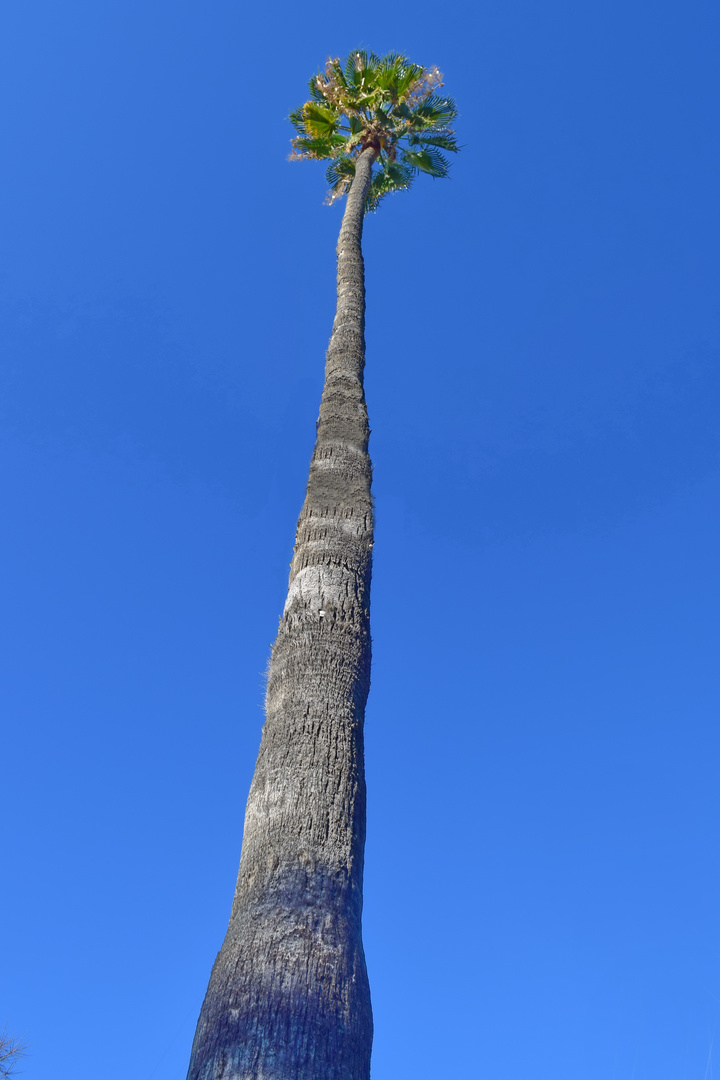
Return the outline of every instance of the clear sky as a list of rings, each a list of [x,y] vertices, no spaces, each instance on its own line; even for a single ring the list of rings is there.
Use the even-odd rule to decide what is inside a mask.
[[[373,1080],[707,1080],[720,1074],[720,942],[718,666],[720,435],[718,8],[708,0],[528,0],[329,6],[208,0],[5,0],[0,17],[3,183],[0,441],[2,496],[2,954],[0,1020],[33,1043],[22,1080],[182,1080],[212,961],[224,935],[239,857],[243,812],[262,724],[263,673],[282,607],[297,514],[302,502],[334,301],[334,248],[341,208],[324,206],[323,167],[286,161],[292,132],[287,117],[326,58],[362,46],[440,67],[461,111],[453,176],[392,197],[366,223],[369,400],[377,509],[373,683],[367,717],[368,825],[365,934],[376,1021]]]

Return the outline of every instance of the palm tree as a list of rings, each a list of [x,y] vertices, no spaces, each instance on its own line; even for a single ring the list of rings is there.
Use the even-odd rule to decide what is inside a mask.
[[[215,963],[194,1040],[187,1080],[368,1080],[372,1032],[370,996],[361,936],[362,886],[365,827],[363,723],[370,676],[369,604],[373,531],[368,420],[363,385],[365,292],[361,239],[364,215],[391,191],[407,188],[418,171],[445,177],[449,165],[442,152],[458,150],[450,124],[456,113],[454,102],[435,93],[442,84],[438,69],[422,69],[396,53],[381,58],[358,50],[344,64],[333,58],[310,83],[310,99],[290,118],[296,130],[293,158],[327,159],[332,198],[348,193],[337,249],[337,308],[326,360],[325,380],[305,502],[299,519],[286,603],[269,665],[265,727],[247,805],[239,873],[228,931]]]

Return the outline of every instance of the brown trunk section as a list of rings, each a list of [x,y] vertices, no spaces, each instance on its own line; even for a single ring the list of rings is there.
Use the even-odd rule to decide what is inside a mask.
[[[337,310],[326,360],[325,380],[305,503],[299,518],[287,598],[269,668],[263,737],[247,804],[240,869],[228,932],[214,965],[193,1044],[188,1080],[369,1080],[372,1029],[370,998],[361,934],[365,804],[363,724],[370,674],[369,598],[373,531],[368,420],[363,387],[365,294],[361,241],[364,210],[376,150],[369,148],[360,153],[338,240]]]

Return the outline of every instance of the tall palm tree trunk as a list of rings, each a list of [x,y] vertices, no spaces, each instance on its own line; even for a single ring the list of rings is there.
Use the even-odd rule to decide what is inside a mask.
[[[368,1080],[373,1023],[361,934],[362,887],[365,822],[363,723],[370,676],[369,599],[373,534],[368,420],[363,386],[365,293],[361,240],[364,211],[376,150],[369,147],[359,154],[338,240],[337,310],[327,355],[325,380],[305,502],[300,515],[286,603],[269,665],[265,727],[247,805],[240,868],[228,932],[214,965],[194,1040],[188,1080]]]

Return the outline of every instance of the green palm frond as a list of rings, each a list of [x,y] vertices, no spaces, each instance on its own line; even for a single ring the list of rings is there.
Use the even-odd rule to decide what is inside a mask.
[[[328,107],[309,101],[303,107],[302,112],[306,131],[310,134],[322,137],[336,132],[339,120],[337,113]]]
[[[358,48],[344,60],[329,58],[323,71],[309,80],[310,99],[289,116],[295,130],[292,159],[329,159],[327,174],[332,199],[345,193],[353,180],[356,157],[369,146],[375,149],[374,173],[366,208],[373,211],[390,191],[406,189],[420,171],[437,178],[448,176],[449,162],[442,151],[454,153],[460,150],[450,123],[458,114],[454,101],[437,93],[442,84],[442,75],[437,68],[424,68],[412,63],[401,53],[389,53],[382,57]]]
[[[397,102],[407,93],[409,89],[423,75],[423,69],[417,65],[411,64],[401,54],[389,54],[382,58],[375,76],[375,81],[378,88],[382,90],[393,103]]]
[[[428,98],[419,105],[414,111],[414,115],[425,124],[446,124],[457,117],[457,108],[452,98],[443,98],[431,93]]]
[[[289,115],[289,119],[294,128],[300,133],[304,132],[304,125],[303,108],[295,110]]]
[[[402,156],[404,161],[408,163],[414,168],[426,173],[436,178],[442,178],[447,176],[449,171],[449,162],[436,148],[431,147],[418,151],[403,151]]]
[[[346,140],[341,134],[322,137],[297,137],[293,139],[294,157],[299,159],[304,158],[317,159],[321,160],[333,157],[342,151],[346,144]]]
[[[330,163],[326,171],[326,180],[334,191],[339,182],[346,183],[352,180],[355,174],[355,162],[350,156],[340,156]]]
[[[402,54],[390,51],[378,61],[378,67],[384,71],[400,69],[408,64],[407,60]]]
[[[310,95],[310,100],[320,103],[325,103],[325,97],[318,85],[317,86],[316,78],[309,80],[308,87]]]
[[[347,76],[344,74],[342,62],[338,57],[334,59],[328,60],[327,65],[333,72],[336,78],[341,85],[347,86]]]
[[[387,195],[393,192],[407,189],[411,186],[414,176],[414,170],[399,161],[392,163],[387,163],[383,169],[374,175],[369,192],[366,205],[366,212],[372,212],[376,211],[381,200]]]
[[[349,54],[345,63],[344,72],[346,83],[349,85],[358,85],[361,79],[361,73],[367,68],[368,56],[366,50],[356,50]]]
[[[423,69],[417,65],[412,64],[408,64],[401,68],[397,75],[396,87],[397,97],[400,100],[407,95],[410,90],[423,76]],[[399,59],[404,61],[404,57]]]
[[[460,148],[456,140],[453,135],[431,134],[423,134],[409,136],[408,142],[411,147],[422,146],[432,146],[452,152],[459,152]]]

